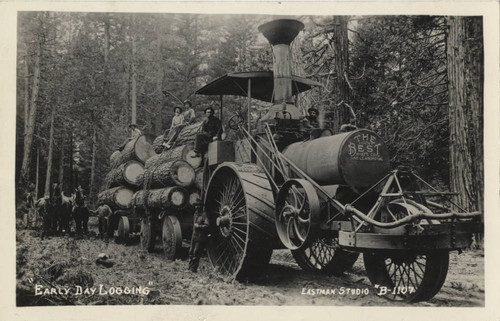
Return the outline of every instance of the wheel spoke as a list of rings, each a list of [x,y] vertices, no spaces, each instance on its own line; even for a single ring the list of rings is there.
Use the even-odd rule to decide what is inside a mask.
[[[305,241],[305,237],[303,236],[302,235],[295,220],[293,220],[293,224],[296,235],[302,243]],[[306,235],[307,237],[307,234]]]

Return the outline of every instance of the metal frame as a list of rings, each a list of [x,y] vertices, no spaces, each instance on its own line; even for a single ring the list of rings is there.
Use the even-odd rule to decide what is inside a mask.
[[[319,197],[337,212],[332,217],[330,212],[327,222],[314,222],[323,230],[339,231],[339,245],[356,251],[375,250],[449,250],[468,247],[471,233],[478,233],[483,231],[483,224],[476,220],[483,214],[479,212],[467,212],[448,197],[455,194],[439,191],[413,172],[403,168],[393,170],[349,204],[343,204],[331,196],[322,186],[317,183],[279,151],[275,142],[269,125],[265,123],[265,133],[268,144],[264,144],[253,137],[248,130],[240,126],[240,130],[251,143],[251,150],[257,158],[257,163],[265,164],[256,153],[260,150],[272,167],[280,173],[286,180],[296,177],[306,180],[313,186]],[[407,216],[387,223],[376,221],[375,216],[384,206],[395,199],[400,199],[405,204],[412,204],[415,196],[421,197],[430,196],[440,197],[460,210],[460,213],[445,205],[424,199],[424,204],[419,204],[420,211],[416,213],[407,212]],[[367,214],[357,209],[355,203],[361,201],[367,194],[382,186],[377,200]],[[402,175],[409,176],[432,191],[412,190],[404,190],[400,181]],[[275,181],[270,168],[263,168],[276,191],[280,189],[280,184]],[[446,213],[433,213],[425,207],[427,204]],[[350,221],[339,221],[334,219],[340,214],[345,215]],[[420,224],[422,221],[429,221],[433,224]]]

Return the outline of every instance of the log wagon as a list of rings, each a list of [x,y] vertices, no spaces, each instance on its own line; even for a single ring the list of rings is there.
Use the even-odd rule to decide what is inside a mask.
[[[155,154],[152,145],[153,141],[153,137],[149,135],[141,135],[129,140],[121,151],[117,150],[112,153],[110,157],[110,170],[105,177],[103,189],[98,195],[97,203],[98,207],[105,206],[109,206],[111,212],[102,223],[108,236],[112,237],[117,234],[115,240],[119,243],[128,244],[134,234],[139,234],[140,230],[140,218],[133,212],[133,198],[134,194],[139,188],[141,184],[141,179],[144,173],[144,163]]]
[[[299,266],[307,271],[339,275],[351,267],[362,253],[367,276],[376,288],[385,287],[387,298],[412,302],[431,299],[440,289],[447,275],[450,251],[463,249],[470,244],[472,233],[483,232],[482,213],[465,211],[460,205],[453,202],[452,193],[439,191],[424,180],[413,169],[405,167],[390,168],[388,151],[383,140],[374,132],[364,129],[335,133],[326,130],[320,135],[311,135],[311,130],[298,108],[292,104],[294,95],[315,85],[312,81],[293,76],[290,67],[290,44],[303,27],[300,21],[281,19],[262,25],[258,28],[272,45],[274,57],[274,73],[265,72],[229,74],[213,81],[196,92],[203,95],[235,95],[248,96],[248,115],[245,123],[242,116],[234,116],[229,119],[229,126],[240,133],[241,138],[234,141],[217,141],[210,143],[208,153],[204,155],[202,193],[204,209],[210,221],[207,254],[211,263],[219,273],[238,279],[252,278],[260,273],[269,262],[274,249],[290,249]],[[250,110],[252,98],[273,102],[268,112],[257,119],[253,119]],[[158,216],[145,216],[142,224],[150,224]],[[175,221],[166,221],[167,229],[178,228]]]
[[[160,239],[163,251],[167,259],[173,260],[180,257],[183,252],[183,243],[189,244],[192,232],[194,208],[194,204],[201,201],[201,188],[203,173],[202,160],[201,156],[195,156],[194,147],[194,140],[201,127],[201,122],[189,125],[181,129],[177,139],[171,149],[164,150],[162,146],[164,136],[158,136],[153,143],[153,148],[157,154],[146,161],[143,175],[139,178],[141,189],[134,194],[132,201],[135,215],[140,218],[140,241],[142,249],[152,252]],[[184,248],[187,251],[187,244]]]

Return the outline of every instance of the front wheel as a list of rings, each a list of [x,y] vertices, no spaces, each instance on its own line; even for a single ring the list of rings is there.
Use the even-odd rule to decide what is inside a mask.
[[[373,285],[378,289],[379,293],[392,300],[398,301],[415,302],[428,300],[434,296],[441,288],[446,278],[448,269],[449,259],[449,253],[446,251],[437,251],[420,254],[409,252],[398,252],[396,253],[365,253],[363,256],[365,267],[368,277]]]
[[[343,250],[338,247],[338,239],[330,236],[318,236],[307,247],[291,251],[294,258],[297,263],[303,270],[308,272],[339,276],[352,267],[356,261],[360,253],[354,253]]]

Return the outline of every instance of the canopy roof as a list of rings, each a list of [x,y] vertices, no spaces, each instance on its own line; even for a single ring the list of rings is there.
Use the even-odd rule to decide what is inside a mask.
[[[273,71],[255,71],[253,72],[239,72],[229,73],[214,80],[203,87],[196,91],[196,94],[207,95],[234,95],[248,97],[248,80],[251,80],[251,96],[252,98],[267,102],[272,102],[274,88]],[[315,86],[323,86],[321,83],[297,76],[292,76],[292,96],[308,90]]]

